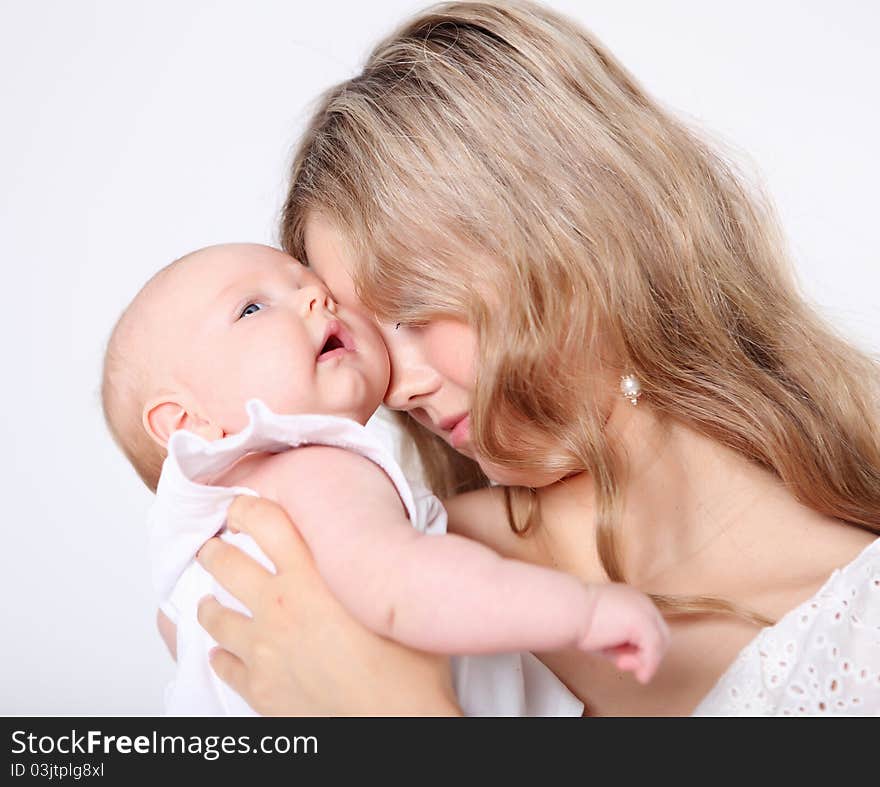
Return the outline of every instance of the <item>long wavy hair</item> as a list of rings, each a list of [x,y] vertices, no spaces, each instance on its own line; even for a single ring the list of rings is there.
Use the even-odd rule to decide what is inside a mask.
[[[472,407],[472,437],[476,451],[506,468],[589,472],[595,484],[598,552],[610,580],[625,581],[615,536],[626,464],[607,439],[598,405],[610,371],[631,370],[640,380],[649,406],[774,471],[797,499],[814,510],[877,533],[880,528],[880,373],[877,359],[848,344],[799,295],[778,220],[766,195],[696,131],[661,107],[592,34],[552,11],[530,3],[464,3],[440,4],[411,19],[373,50],[360,74],[323,95],[296,154],[280,232],[287,252],[304,259],[304,225],[310,214],[323,214],[345,230],[358,260],[354,283],[363,302],[383,320],[417,324],[442,315],[467,320],[477,331],[480,360]],[[446,495],[488,484],[479,467],[404,416],[437,494]],[[763,623],[764,619],[716,598],[657,599],[670,612],[733,612]],[[536,525],[535,490],[519,488],[507,492],[511,525],[517,532]]]

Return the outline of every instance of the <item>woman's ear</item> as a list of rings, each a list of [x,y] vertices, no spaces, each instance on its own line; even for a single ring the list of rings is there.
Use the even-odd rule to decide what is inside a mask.
[[[145,405],[142,418],[144,427],[148,435],[162,447],[166,447],[171,435],[176,431],[182,429],[195,433],[210,441],[221,439],[226,434],[220,426],[204,418],[180,402],[172,398],[166,396],[151,400]]]

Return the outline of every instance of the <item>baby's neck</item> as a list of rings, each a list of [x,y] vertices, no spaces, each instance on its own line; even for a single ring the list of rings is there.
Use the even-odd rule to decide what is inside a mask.
[[[232,487],[237,486],[253,486],[254,479],[259,476],[268,459],[275,455],[268,452],[254,452],[247,454],[219,473],[210,477],[202,477],[197,479],[198,483],[210,486]]]

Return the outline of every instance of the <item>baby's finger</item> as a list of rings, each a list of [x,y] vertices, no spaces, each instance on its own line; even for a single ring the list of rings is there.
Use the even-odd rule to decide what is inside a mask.
[[[638,650],[638,646],[631,643],[625,643],[605,649],[601,652],[609,658],[614,659],[625,654],[635,654]]]
[[[636,673],[637,679],[644,684],[651,680],[659,667],[668,645],[668,631],[664,623],[660,621],[660,625],[647,630],[643,639],[639,655],[639,667]]]
[[[243,532],[250,535],[276,567],[278,571],[296,570],[305,564],[311,565],[310,554],[296,527],[282,507],[275,503],[266,499],[243,494],[234,500],[227,513],[227,524],[231,530]]]
[[[616,667],[621,671],[628,671],[638,673],[641,668],[641,660],[637,654],[626,653],[624,654],[618,655],[614,662]]]
[[[640,683],[645,684],[649,683],[653,678],[657,671],[659,663],[651,661],[645,661],[634,671],[637,679]]]
[[[219,645],[233,654],[241,658],[247,658],[248,654],[247,646],[250,642],[247,629],[251,623],[251,619],[245,615],[222,606],[213,596],[206,596],[198,603],[197,614],[198,622]]]

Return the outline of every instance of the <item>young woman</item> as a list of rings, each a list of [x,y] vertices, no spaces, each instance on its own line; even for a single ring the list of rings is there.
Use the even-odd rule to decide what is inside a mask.
[[[653,595],[672,624],[673,644],[654,682],[643,687],[583,653],[539,654],[593,714],[880,713],[880,376],[876,362],[850,346],[817,318],[795,291],[774,212],[698,135],[659,107],[596,38],[551,11],[525,4],[457,3],[433,9],[410,21],[373,51],[361,75],[331,90],[320,105],[296,157],[282,228],[284,247],[312,267],[342,302],[376,315],[391,353],[392,379],[384,403],[403,412],[435,491],[448,498],[451,527],[511,556],[568,571],[586,581],[623,580]],[[262,713],[454,713],[455,703],[442,665],[372,636],[348,619],[314,572],[293,525],[271,503],[247,500],[233,508],[230,523],[252,534],[279,568],[275,576],[215,539],[201,551],[203,564],[255,613],[251,620],[205,599],[199,619],[223,647],[213,660],[217,672]]]

